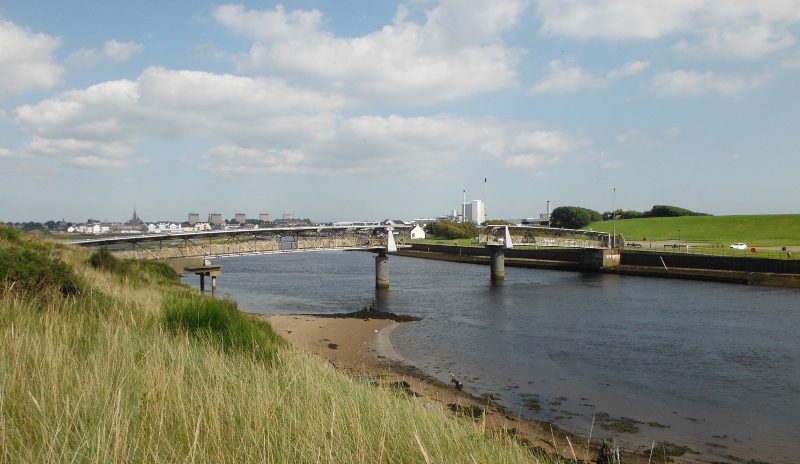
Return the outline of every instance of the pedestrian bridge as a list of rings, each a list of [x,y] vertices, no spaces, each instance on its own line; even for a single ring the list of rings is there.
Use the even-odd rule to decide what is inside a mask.
[[[399,247],[406,247],[407,226],[368,225],[336,225],[328,226],[241,229],[167,234],[149,234],[78,241],[72,244],[85,247],[105,247],[120,258],[166,260],[181,273],[194,273],[200,276],[202,289],[205,276],[212,277],[212,293],[216,288],[216,276],[221,275],[221,266],[211,264],[207,258],[231,256],[341,249],[375,251],[376,287],[389,287],[388,253],[396,252]],[[531,247],[567,247],[584,249],[583,264],[586,268],[598,269],[619,264],[619,252],[612,249],[609,233],[578,230],[506,225],[491,225],[485,227],[478,241],[489,250],[491,280],[501,280],[505,278],[504,261],[505,250],[514,248],[514,244]],[[194,263],[201,260],[202,266]]]
[[[529,226],[503,225],[487,225],[479,238],[480,243],[500,242],[505,240],[506,230],[514,246],[529,247],[589,248],[612,248],[611,233],[578,229],[571,229]]]
[[[242,255],[337,249],[387,249],[390,235],[396,245],[402,247],[406,246],[406,230],[411,227],[399,226],[316,226],[312,227],[293,227],[223,230],[166,234],[146,234],[124,237],[114,237],[77,241],[72,243],[84,247],[105,247],[120,258],[148,259],[157,260],[178,258],[238,256]]]

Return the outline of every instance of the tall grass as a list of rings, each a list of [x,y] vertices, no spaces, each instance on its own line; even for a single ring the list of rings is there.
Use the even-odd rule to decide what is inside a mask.
[[[239,311],[236,303],[228,300],[210,299],[200,295],[184,292],[171,295],[164,306],[162,320],[165,328],[173,334],[185,334],[202,341],[216,344],[222,351],[248,353],[262,361],[274,361],[277,350],[285,345],[285,341],[277,335],[265,321],[258,321],[244,315]]]
[[[452,419],[440,409],[425,409],[401,393],[362,384],[314,358],[292,349],[264,323],[257,324],[240,314],[233,303],[203,297],[175,285],[135,285],[116,274],[94,269],[88,262],[88,252],[68,248],[60,255],[85,282],[88,291],[81,295],[39,297],[4,286],[0,300],[0,462],[386,462],[540,462],[540,458],[507,437],[486,435],[477,424]]]

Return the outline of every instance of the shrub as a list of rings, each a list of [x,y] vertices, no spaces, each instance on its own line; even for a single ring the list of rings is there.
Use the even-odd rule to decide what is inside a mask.
[[[646,217],[670,217],[693,216],[706,216],[706,213],[699,213],[686,209],[678,207],[666,205],[654,205],[649,213],[645,213]]]
[[[89,261],[90,265],[94,268],[112,272],[118,272],[120,268],[120,260],[113,255],[106,247],[102,247],[100,250],[96,251],[90,256]]]
[[[135,284],[139,282],[145,283],[168,284],[181,284],[179,273],[165,263],[161,262],[147,260],[125,259],[120,262],[120,267],[119,272],[121,276],[131,278]]]
[[[571,229],[580,229],[596,221],[602,220],[602,216],[599,212],[580,207],[568,206],[555,208],[551,214],[551,226]]]
[[[165,282],[170,283],[180,283],[180,274],[171,267],[165,263],[147,260],[140,260],[139,265],[142,269],[151,274],[160,278]]]
[[[20,291],[34,293],[50,292],[54,291],[62,295],[75,295],[81,293],[82,283],[71,267],[62,261],[52,259],[42,253],[29,250],[20,250],[9,248],[2,248],[0,252],[0,284],[4,288],[13,288]]]
[[[654,205],[649,211],[641,212],[630,210],[616,210],[616,219],[623,219],[650,218],[665,217],[698,216],[711,216],[707,213],[701,213],[678,207],[666,205]],[[602,220],[609,220],[614,219],[612,213],[608,212],[603,214]]]
[[[20,233],[15,229],[10,227],[4,226],[0,226],[0,239],[8,242],[16,244],[20,241]]]
[[[425,229],[427,233],[437,238],[451,239],[466,238],[472,238],[478,236],[479,232],[476,226],[467,222],[460,223],[451,221],[437,221],[426,225]]]
[[[259,359],[269,361],[273,360],[277,349],[285,343],[272,329],[268,322],[252,320],[240,312],[235,302],[185,293],[172,297],[164,309],[162,319],[165,329],[174,334],[183,332],[198,339],[208,341],[216,345],[225,352],[248,353]]]

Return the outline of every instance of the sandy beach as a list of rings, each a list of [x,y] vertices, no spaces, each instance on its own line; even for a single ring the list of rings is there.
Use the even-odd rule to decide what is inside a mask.
[[[366,381],[376,381],[383,383],[407,382],[412,393],[411,399],[424,408],[436,407],[474,416],[485,422],[486,428],[516,434],[531,447],[540,447],[548,452],[556,452],[570,459],[595,459],[597,455],[597,444],[593,443],[587,457],[587,437],[576,436],[547,423],[532,420],[509,411],[487,399],[470,395],[468,384],[463,391],[457,390],[453,384],[444,384],[412,366],[402,362],[393,350],[390,338],[391,331],[400,323],[384,319],[370,319],[346,317],[324,317],[308,315],[257,315],[268,320],[276,331],[297,348],[319,356],[343,372]],[[647,456],[625,452],[625,463],[647,462]]]

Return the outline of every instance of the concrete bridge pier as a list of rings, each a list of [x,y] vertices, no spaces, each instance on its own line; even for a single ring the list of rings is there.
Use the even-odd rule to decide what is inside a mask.
[[[486,246],[489,251],[490,257],[490,270],[491,280],[494,281],[504,280],[505,276],[504,257],[504,247],[501,245],[495,245],[487,244]]]
[[[619,249],[593,249],[587,248],[582,251],[581,260],[581,266],[583,270],[590,271],[597,271],[603,268],[608,268],[620,265],[621,257]]]
[[[508,227],[506,226],[504,230],[503,244],[487,243],[486,247],[490,255],[490,267],[491,279],[493,282],[497,281],[501,281],[505,279],[504,253],[506,249],[513,249],[513,244]]]
[[[389,279],[389,272],[388,257],[385,250],[381,250],[375,258],[375,265],[376,287],[379,288],[388,288],[390,280]]]
[[[202,266],[186,267],[182,270],[187,273],[193,273],[200,276],[200,289],[201,293],[205,293],[205,276],[211,276],[212,295],[216,294],[217,283],[216,278],[221,275],[222,267],[221,265],[212,265],[208,259],[202,259]]]
[[[387,244],[386,248],[381,248],[373,250],[378,252],[378,256],[375,257],[376,288],[389,288],[389,270],[387,253],[397,252],[397,249],[393,234],[393,228],[386,228]]]
[[[211,275],[211,285],[212,289],[211,290],[213,296],[216,292],[217,285],[216,281],[217,277],[216,275]],[[205,291],[205,275],[207,274],[200,274],[200,289],[203,294]]]

